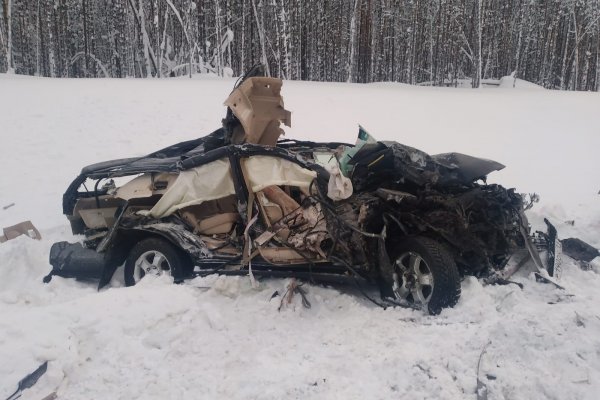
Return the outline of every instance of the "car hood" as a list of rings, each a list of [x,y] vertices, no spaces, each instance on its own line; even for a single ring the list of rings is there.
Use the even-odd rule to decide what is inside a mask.
[[[460,185],[468,185],[494,171],[502,169],[506,166],[494,161],[458,153],[446,153],[432,156],[418,149],[397,142],[385,141],[367,143],[363,145],[350,162],[352,166],[352,182],[356,190],[373,190],[379,187],[423,187],[430,186],[439,188]]]

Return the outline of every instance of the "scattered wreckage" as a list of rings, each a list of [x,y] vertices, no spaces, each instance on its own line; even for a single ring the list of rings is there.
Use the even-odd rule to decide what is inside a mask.
[[[2,234],[0,234],[0,244],[1,244],[18,237],[24,235],[33,239],[37,240],[41,240],[41,235],[37,228],[34,226],[32,222],[28,220],[8,227],[3,228]],[[6,209],[7,207],[3,208]]]
[[[526,252],[533,259],[541,279],[551,280],[560,273],[560,241],[556,240],[556,230],[549,224],[549,233],[531,236],[522,196],[497,184],[485,184],[486,175],[505,167],[496,162],[457,153],[430,155],[401,143],[376,141],[361,127],[356,145],[278,139],[282,133],[281,123],[290,126],[291,119],[280,94],[282,80],[260,76],[260,69],[255,69],[241,79],[225,103],[227,111],[223,127],[202,138],[179,143],[143,157],[109,161],[85,167],[63,195],[63,211],[71,223],[73,233],[86,235],[82,243],[55,242],[49,257],[53,268],[44,281],[49,282],[52,275],[99,280],[99,288],[108,283],[117,267],[124,263],[125,285],[133,285],[146,275],[171,274],[175,281],[214,273],[283,276],[318,279],[341,275],[378,283],[383,299],[425,308],[434,314],[455,304],[460,296],[460,276],[467,274],[501,282],[511,276],[505,267],[514,252]],[[115,178],[134,177],[129,182],[117,187]],[[545,249],[549,257],[543,261],[538,250]]]

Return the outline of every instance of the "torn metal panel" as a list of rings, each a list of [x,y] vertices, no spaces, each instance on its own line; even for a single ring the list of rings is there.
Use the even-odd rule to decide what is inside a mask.
[[[468,185],[494,171],[504,168],[502,164],[489,160],[465,155],[458,153],[450,153],[431,156],[420,150],[395,142],[385,142],[365,143],[349,163],[353,167],[351,177],[354,185],[358,190],[373,189],[382,186],[387,187],[391,185],[423,187],[427,185],[442,187],[461,185]]]
[[[553,224],[551,224],[549,220],[545,218],[544,221],[547,226],[547,232],[546,236],[547,246],[547,271],[554,279],[560,280],[562,273],[562,257],[563,249],[562,242],[559,240],[557,231]]]
[[[564,288],[555,281],[550,275],[546,267],[543,263],[539,253],[529,233],[527,224],[527,220],[523,212],[521,212],[521,219],[520,230],[525,241],[525,246],[528,251],[532,261],[537,270],[535,273],[537,279],[543,282],[552,284],[558,288],[564,290]]]
[[[290,128],[291,124],[291,113],[284,109],[283,99],[280,94],[282,79],[262,77],[253,77],[246,80],[230,94],[225,103],[237,118],[241,125],[234,130],[231,142],[235,144],[250,143],[271,146],[275,146],[278,139],[283,133],[280,127],[280,121]]]
[[[562,240],[562,247],[564,254],[572,258],[577,261],[590,262],[595,258],[600,256],[600,250],[579,239],[575,238],[570,238]]]
[[[492,172],[504,169],[504,165],[495,161],[471,156],[459,153],[445,153],[443,154],[433,155],[432,158],[435,162],[446,167],[447,171],[451,171],[450,175],[441,179],[446,183],[451,183],[455,181],[463,184],[472,182],[485,177]]]
[[[37,228],[33,225],[31,221],[25,221],[15,225],[3,228],[3,233],[0,237],[0,243],[3,243],[9,240],[11,240],[22,235],[24,235],[37,240],[41,240],[41,235]]]
[[[177,178],[177,174],[173,173],[148,173],[137,177],[116,189],[115,197],[125,200],[129,200],[133,198],[144,198],[164,194],[169,187]]]
[[[157,223],[142,225],[136,227],[132,230],[141,230],[156,233],[167,238],[172,242],[176,244],[188,254],[197,260],[212,257],[212,251],[208,249],[208,246],[203,242],[201,238],[188,230],[181,224],[170,222],[161,222]]]

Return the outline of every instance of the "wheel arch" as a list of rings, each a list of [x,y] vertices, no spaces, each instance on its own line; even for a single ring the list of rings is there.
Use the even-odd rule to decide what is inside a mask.
[[[386,214],[384,218],[386,225],[386,231],[385,244],[386,250],[389,254],[391,250],[399,241],[412,237],[425,237],[435,241],[443,245],[448,252],[457,260],[459,252],[456,245],[450,240],[446,238],[444,234],[433,227],[429,226],[423,226],[422,229],[416,229],[401,222],[397,215],[390,214]]]
[[[172,245],[184,256],[189,260],[190,267],[190,271],[184,271],[184,274],[190,273],[193,268],[194,259],[192,256],[173,235],[169,235],[168,231],[157,229],[147,229],[143,227],[137,227],[128,229],[120,228],[113,239],[110,247],[107,251],[107,258],[111,261],[106,263],[99,283],[98,290],[109,283],[117,268],[124,264],[130,252],[137,243],[150,238],[155,238],[164,240]]]
[[[176,283],[180,283],[187,277],[192,276],[193,265],[189,256],[179,247],[171,241],[163,237],[165,236],[152,234],[150,235],[144,235],[142,240],[137,241],[130,251],[125,262],[124,275],[126,286],[133,286],[141,277],[135,278],[135,273],[137,262],[144,254],[152,253],[153,261],[158,253],[167,260],[169,273],[173,278]],[[157,266],[152,260],[152,266]]]
[[[442,273],[441,277],[449,281],[444,283],[445,287],[453,290],[456,294],[440,298],[437,294],[435,301],[433,297],[427,306],[430,314],[438,314],[442,308],[454,306],[460,296],[460,275],[456,266],[454,250],[449,245],[446,240],[440,239],[439,235],[429,235],[421,233],[416,233],[397,236],[387,236],[385,243],[385,256],[382,274],[382,284],[384,284],[382,292],[389,296],[393,292],[389,285],[395,273],[394,265],[395,259],[399,255],[399,250],[409,247],[413,247],[415,242],[419,245],[415,247],[425,247],[424,252],[418,251],[423,259],[427,258],[435,264],[427,265],[432,273],[434,273],[440,277],[440,272]],[[453,287],[456,283],[459,287]]]

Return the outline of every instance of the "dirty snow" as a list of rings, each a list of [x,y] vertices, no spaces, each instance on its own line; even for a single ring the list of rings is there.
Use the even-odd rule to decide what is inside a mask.
[[[75,240],[61,211],[61,194],[82,166],[107,159],[142,155],[161,147],[208,133],[219,126],[224,110],[221,104],[231,90],[233,79],[120,80],[58,80],[0,75],[0,228],[30,218],[44,235],[41,242],[22,237],[0,246],[0,399],[10,395],[22,377],[49,359],[48,373],[22,398],[38,400],[56,390],[60,399],[278,399],[282,398],[381,399],[403,398],[476,399],[477,363],[482,352],[480,379],[487,384],[489,399],[595,399],[600,389],[600,262],[593,261],[597,271],[584,271],[567,259],[563,274],[564,291],[538,283],[525,271],[515,279],[525,286],[484,286],[473,277],[463,280],[460,304],[436,317],[405,309],[381,310],[360,296],[354,288],[306,285],[313,308],[304,310],[298,299],[278,312],[280,297],[269,300],[275,291],[283,294],[288,280],[264,279],[256,290],[245,277],[209,277],[173,286],[168,279],[146,279],[135,288],[123,288],[118,276],[109,289],[97,292],[93,285],[57,278],[45,286],[40,279],[49,271],[48,250],[55,240]],[[456,151],[497,160],[508,166],[489,179],[542,197],[529,218],[540,228],[543,215],[555,222],[562,237],[577,236],[600,247],[600,227],[600,96],[596,93],[573,93],[526,89],[482,90],[415,87],[392,83],[362,85],[327,83],[285,82],[283,90],[287,108],[295,113],[288,137],[353,142],[359,122],[378,139],[393,139],[432,153]]]

